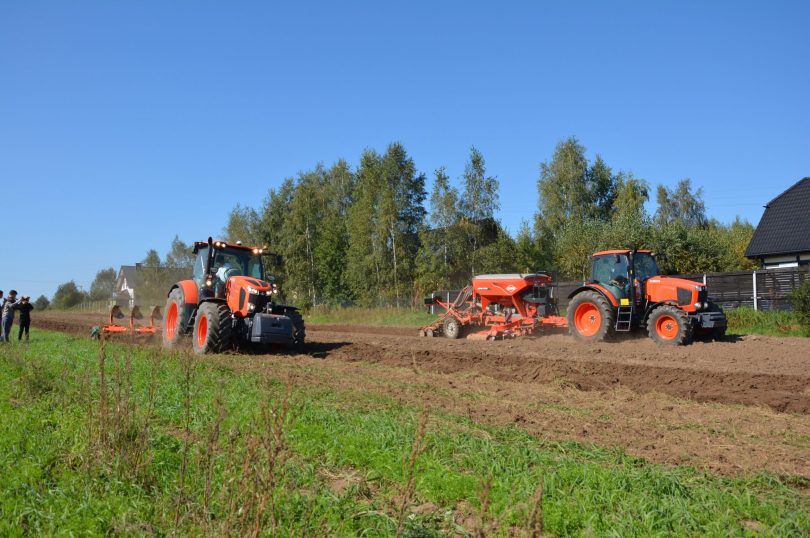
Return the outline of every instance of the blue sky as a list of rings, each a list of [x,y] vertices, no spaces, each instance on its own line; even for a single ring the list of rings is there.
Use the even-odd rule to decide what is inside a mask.
[[[87,289],[98,269],[139,261],[150,247],[164,254],[176,233],[186,242],[220,233],[235,203],[259,207],[268,190],[299,171],[343,157],[355,166],[364,147],[383,151],[390,141],[401,141],[428,178],[442,164],[457,181],[472,144],[483,152],[489,172],[501,180],[501,221],[512,231],[536,212],[539,163],[549,159],[557,142],[572,135],[616,170],[629,170],[653,184],[672,186],[686,176],[703,189],[708,213],[726,223],[739,215],[757,224],[765,203],[810,172],[810,2],[286,2],[48,2],[0,1],[0,195],[5,235],[0,257],[0,289],[51,296],[58,284],[72,279]]]

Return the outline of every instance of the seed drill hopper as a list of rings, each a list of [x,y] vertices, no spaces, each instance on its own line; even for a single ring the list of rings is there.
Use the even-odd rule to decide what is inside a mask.
[[[445,301],[434,295],[424,301],[427,306],[434,305],[446,311],[437,321],[419,330],[420,336],[438,336],[442,334],[449,338],[458,338],[464,334],[469,338],[493,340],[500,338],[510,338],[529,334],[543,326],[566,327],[566,319],[558,315],[556,301],[553,295],[553,280],[548,274],[488,274],[474,277],[471,284],[463,289],[453,301]]]

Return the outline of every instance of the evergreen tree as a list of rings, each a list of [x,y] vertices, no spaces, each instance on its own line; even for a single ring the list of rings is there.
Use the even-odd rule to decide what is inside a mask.
[[[40,295],[34,302],[34,308],[40,312],[45,310],[49,307],[51,303],[46,296]]]
[[[289,208],[282,225],[282,237],[281,242],[287,279],[287,288],[297,303],[306,306],[316,304],[318,299],[319,282],[315,260],[315,249],[320,239],[321,231],[321,220],[324,214],[325,200],[324,196],[325,174],[323,166],[319,164],[314,171],[300,173]]]
[[[117,272],[111,267],[109,268],[98,271],[91,285],[89,295],[89,300],[96,301],[112,299],[112,296],[114,291],[117,278]]]
[[[537,228],[547,228],[555,234],[571,221],[583,222],[592,214],[593,200],[588,185],[588,164],[585,154],[585,149],[576,138],[571,137],[558,144],[550,162],[541,163],[540,177],[538,181],[538,190],[539,194],[537,220]]]
[[[470,151],[470,157],[465,166],[464,177],[464,189],[461,196],[460,205],[462,220],[462,227],[468,240],[467,265],[470,276],[474,276],[479,269],[479,250],[493,239],[494,225],[494,212],[499,209],[499,184],[497,178],[486,175],[485,161],[482,154],[473,146]]]
[[[644,205],[649,198],[649,186],[646,181],[634,177],[632,173],[623,174],[619,173],[616,179],[614,206],[613,215],[630,215],[635,214],[640,215],[644,215]]]
[[[225,240],[231,243],[235,243],[239,241],[246,245],[262,245],[263,243],[260,231],[261,218],[256,210],[250,207],[244,207],[237,203],[233,210],[229,213],[228,222],[223,232],[225,236]]]
[[[354,297],[363,305],[371,305],[380,299],[384,258],[383,245],[379,236],[377,210],[379,203],[379,192],[382,186],[381,172],[382,164],[382,156],[369,148],[362,154],[356,177],[354,201],[347,211],[348,246],[345,273],[347,282]]]
[[[524,273],[532,273],[536,271],[547,270],[551,268],[546,266],[546,261],[536,239],[532,233],[528,222],[522,221],[515,239],[515,266],[518,271]]]
[[[613,176],[612,171],[598,154],[595,160],[588,170],[587,175],[587,185],[590,193],[591,205],[590,216],[598,220],[607,221],[613,216],[614,205],[617,194],[617,178]]]
[[[51,303],[54,308],[61,309],[67,309],[78,305],[87,298],[87,294],[79,288],[73,280],[59,285],[52,299]]]
[[[657,197],[658,209],[655,217],[659,223],[663,225],[677,221],[682,223],[686,226],[704,226],[707,222],[704,203],[702,199],[702,187],[692,193],[691,186],[691,179],[687,178],[678,182],[677,186],[673,191],[660,184],[657,190]]]
[[[176,234],[172,241],[169,252],[166,256],[165,266],[169,268],[181,270],[190,270],[193,266],[195,260],[195,256],[193,252],[193,245],[185,244]]]
[[[344,271],[348,245],[348,237],[346,217],[352,202],[352,194],[354,186],[354,176],[347,162],[341,159],[326,172],[324,187],[325,200],[324,213],[321,220],[321,234],[315,246],[315,263],[321,290],[321,300],[333,304],[341,304],[350,300],[352,296],[346,282]]]
[[[278,189],[270,189],[263,203],[260,221],[258,225],[258,232],[259,244],[266,245],[270,251],[283,257],[286,253],[284,249],[283,238],[283,227],[290,209],[295,190],[295,181],[291,178],[285,178]],[[277,263],[275,258],[271,256],[265,259],[266,264],[265,268],[266,274],[274,276],[278,284],[286,287],[286,271],[283,263]]]

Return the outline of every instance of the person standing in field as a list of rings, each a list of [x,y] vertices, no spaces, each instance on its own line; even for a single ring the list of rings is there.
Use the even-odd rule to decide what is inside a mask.
[[[10,337],[10,333],[13,322],[14,314],[14,306],[16,302],[17,291],[12,289],[9,292],[8,296],[3,303],[2,312],[2,317],[0,321],[0,341],[8,342]]]
[[[30,296],[22,296],[21,300],[12,307],[20,312],[18,341],[22,341],[23,331],[25,334],[26,343],[29,339],[30,317],[30,312],[35,308],[30,302]]]

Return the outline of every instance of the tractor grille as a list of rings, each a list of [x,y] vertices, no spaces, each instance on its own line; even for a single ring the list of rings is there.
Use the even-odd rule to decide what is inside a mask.
[[[687,305],[692,303],[692,290],[678,287],[677,290],[677,297],[678,305]]]
[[[699,302],[703,303],[708,302],[708,292],[706,287],[705,286],[698,290],[698,302]]]
[[[251,311],[256,313],[263,312],[268,302],[267,296],[263,295],[257,295],[251,294],[248,299],[248,303],[254,305],[254,309]]]

